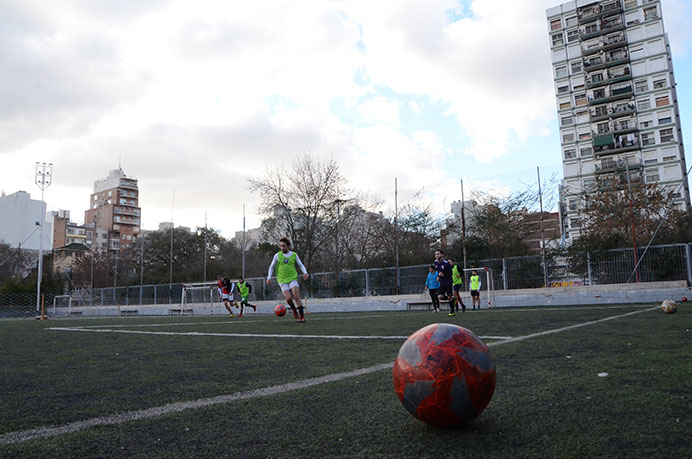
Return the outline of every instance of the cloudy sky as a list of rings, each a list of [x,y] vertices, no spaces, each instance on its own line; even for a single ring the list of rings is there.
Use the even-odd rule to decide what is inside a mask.
[[[95,180],[103,178],[120,163],[126,174],[139,180],[144,229],[156,229],[162,220],[192,227],[208,223],[228,237],[242,228],[242,203],[246,203],[249,228],[261,222],[255,208],[260,197],[249,189],[247,178],[263,174],[267,165],[290,164],[295,156],[306,153],[338,160],[352,187],[382,199],[384,212],[392,206],[394,177],[398,177],[401,201],[420,191],[441,212],[460,197],[459,178],[472,188],[503,191],[534,180],[537,165],[545,175],[562,172],[545,11],[561,0],[342,0],[262,1],[94,0],[0,0],[0,187],[6,194],[22,190],[41,197],[33,179],[36,161],[54,163],[54,180],[46,195],[49,210],[68,209],[81,224]],[[673,52],[685,136],[692,134],[692,69],[692,1],[663,0],[663,13]]]

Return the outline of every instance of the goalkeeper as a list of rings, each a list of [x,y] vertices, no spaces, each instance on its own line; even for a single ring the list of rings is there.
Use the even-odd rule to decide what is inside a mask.
[[[244,280],[242,276],[238,276],[237,284],[237,289],[241,297],[240,306],[240,310],[239,317],[243,317],[244,306],[252,307],[254,312],[256,310],[256,306],[248,303],[249,296],[252,291],[252,286]]]

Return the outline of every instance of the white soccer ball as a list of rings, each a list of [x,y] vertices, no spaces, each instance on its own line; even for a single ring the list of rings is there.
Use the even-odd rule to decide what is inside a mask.
[[[663,312],[664,312],[668,314],[672,314],[676,312],[678,308],[677,304],[674,300],[670,299],[665,299],[662,303],[661,307]]]

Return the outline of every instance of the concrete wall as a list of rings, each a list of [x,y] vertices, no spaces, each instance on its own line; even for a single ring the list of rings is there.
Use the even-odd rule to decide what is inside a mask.
[[[669,298],[679,301],[684,297],[692,297],[692,292],[684,280],[669,282],[568,287],[499,291],[495,292],[493,303],[498,308],[509,307],[579,305],[657,303]],[[324,299],[307,299],[306,304],[309,312],[359,312],[427,310],[430,302],[429,295],[419,295],[382,296]],[[181,305],[153,305],[103,306],[72,308],[70,312],[85,316],[150,315],[217,315],[224,316],[228,313],[220,302],[213,304],[186,304],[181,314]],[[271,314],[278,301],[257,301],[258,310],[255,314],[251,308],[246,308],[246,315]],[[481,304],[484,309],[488,306],[487,292],[482,292]],[[63,316],[68,314],[67,308],[57,308],[56,315]],[[471,303],[469,294],[464,292],[462,298],[468,307]],[[49,308],[49,313],[54,312]]]

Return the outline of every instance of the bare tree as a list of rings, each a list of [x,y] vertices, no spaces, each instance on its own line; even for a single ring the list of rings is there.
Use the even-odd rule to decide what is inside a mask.
[[[283,169],[276,167],[268,167],[263,177],[249,179],[252,189],[262,195],[259,211],[265,218],[262,225],[265,237],[271,240],[276,240],[282,236],[289,236],[296,250],[302,252],[308,269],[312,269],[318,253],[333,237],[335,229],[336,203],[341,194],[347,194],[347,180],[340,170],[337,162],[332,159],[320,159],[306,153],[297,158],[290,169]]]

